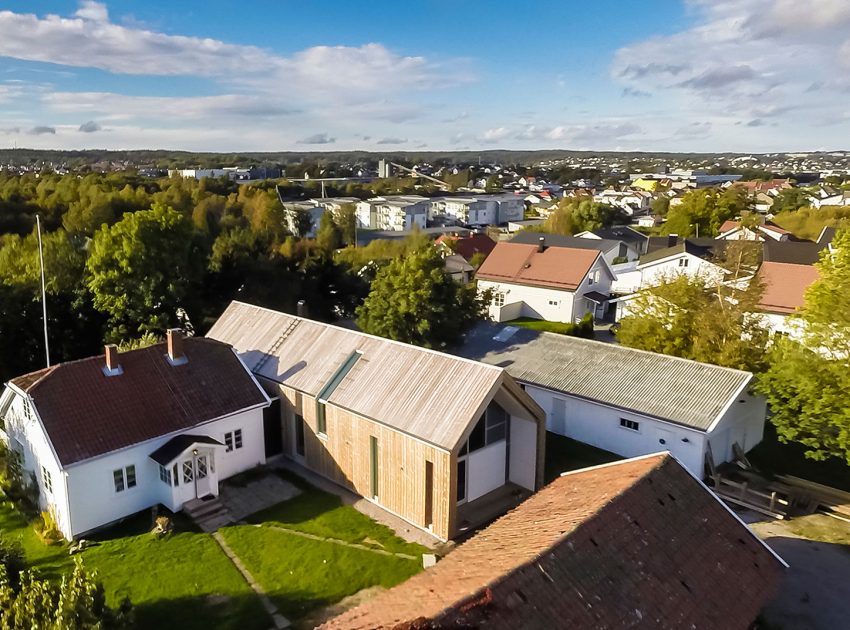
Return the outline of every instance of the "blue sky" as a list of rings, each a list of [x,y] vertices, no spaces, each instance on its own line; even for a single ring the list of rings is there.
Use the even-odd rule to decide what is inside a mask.
[[[219,151],[539,148],[698,151],[761,151],[839,149],[850,135],[850,0],[809,0],[803,13],[796,0],[631,0],[507,2],[412,2],[290,1],[249,3],[148,1],[103,3],[88,1],[4,2],[0,8],[0,145],[52,148],[158,148]]]

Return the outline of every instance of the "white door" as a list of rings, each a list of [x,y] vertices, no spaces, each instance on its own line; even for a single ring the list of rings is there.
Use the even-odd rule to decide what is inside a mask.
[[[211,474],[209,457],[205,454],[200,454],[194,457],[195,463],[195,472],[196,496],[200,498],[211,494],[211,487],[210,478]]]
[[[553,398],[552,403],[552,418],[550,430],[555,433],[565,436],[567,435],[566,416],[566,400],[558,398]]]
[[[190,498],[201,498],[211,494],[217,494],[217,483],[213,483],[213,472],[211,468],[211,460],[209,454],[200,454],[195,456],[191,456],[181,462],[180,468],[182,479],[181,479],[183,487],[189,489],[188,494]],[[188,500],[184,494],[184,501]]]

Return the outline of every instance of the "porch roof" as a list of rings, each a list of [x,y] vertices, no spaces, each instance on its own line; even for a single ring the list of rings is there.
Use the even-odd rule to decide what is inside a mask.
[[[185,434],[176,436],[168,441],[148,456],[159,464],[164,466],[171,463],[184,452],[191,447],[197,444],[202,444],[212,446],[225,446],[221,442],[211,437],[203,435],[198,435]]]

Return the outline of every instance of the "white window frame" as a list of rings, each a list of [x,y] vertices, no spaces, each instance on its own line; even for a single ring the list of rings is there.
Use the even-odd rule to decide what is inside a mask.
[[[135,465],[129,465],[118,469],[114,469],[112,472],[114,492],[119,493],[127,491],[137,487],[138,485],[138,479]],[[119,479],[120,481],[120,489],[119,486]]]
[[[621,417],[619,420],[619,427],[632,432],[640,433],[640,422],[626,418]]]
[[[45,491],[49,494],[53,494],[52,482],[52,478],[50,472],[43,465],[41,468],[42,476],[42,480]]]
[[[688,267],[689,265],[689,260],[687,257],[679,258],[679,262],[678,266],[681,267]]]
[[[225,450],[226,454],[235,450],[243,448],[244,442],[242,429],[238,428],[224,434]]]

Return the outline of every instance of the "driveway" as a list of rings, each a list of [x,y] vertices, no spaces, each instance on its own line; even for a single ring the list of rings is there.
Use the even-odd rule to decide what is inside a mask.
[[[764,609],[763,615],[770,628],[786,630],[834,629],[847,627],[850,619],[850,544],[850,525],[827,516],[815,514],[786,521],[770,520],[750,523],[750,528],[790,565],[779,592]],[[749,523],[753,518],[750,513],[741,517]]]

